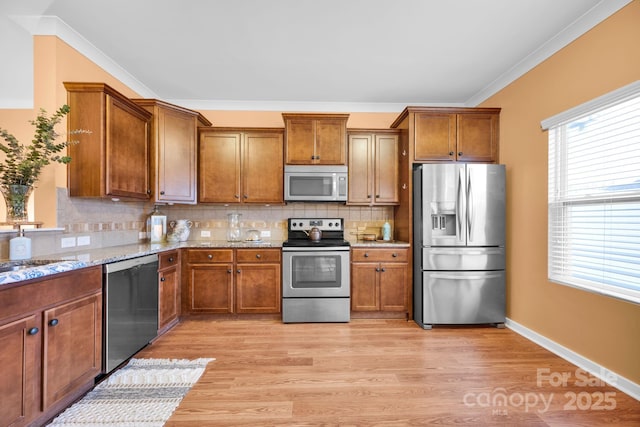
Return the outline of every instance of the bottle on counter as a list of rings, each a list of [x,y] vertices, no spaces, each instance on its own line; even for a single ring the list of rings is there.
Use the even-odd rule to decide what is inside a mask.
[[[391,239],[391,227],[388,221],[385,221],[385,222],[382,227],[382,240],[386,241],[390,241]]]
[[[31,258],[31,239],[24,236],[24,230],[20,228],[19,231],[19,235],[15,237],[10,240],[10,260],[25,260]]]

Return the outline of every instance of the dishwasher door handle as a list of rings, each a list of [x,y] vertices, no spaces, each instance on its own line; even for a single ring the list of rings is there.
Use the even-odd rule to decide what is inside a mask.
[[[158,260],[158,255],[156,254],[128,259],[105,264],[104,267],[104,272],[108,274],[111,273],[129,269],[138,266],[149,263],[154,262]]]

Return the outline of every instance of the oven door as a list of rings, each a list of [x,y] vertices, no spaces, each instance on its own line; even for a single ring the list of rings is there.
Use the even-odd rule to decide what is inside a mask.
[[[289,250],[283,250],[283,298],[320,297],[350,297],[350,253],[348,247],[336,248],[308,248],[301,247]]]

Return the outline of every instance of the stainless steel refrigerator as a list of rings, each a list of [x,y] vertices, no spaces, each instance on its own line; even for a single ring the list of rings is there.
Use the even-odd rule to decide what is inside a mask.
[[[505,165],[452,163],[448,164],[428,164],[416,165],[413,178],[414,190],[414,319],[421,327],[428,329],[437,324],[493,324],[503,328],[505,319]]]

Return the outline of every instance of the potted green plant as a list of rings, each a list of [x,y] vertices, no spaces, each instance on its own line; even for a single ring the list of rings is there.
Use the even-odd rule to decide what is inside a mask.
[[[34,138],[29,145],[23,145],[11,134],[7,130],[0,128],[0,135],[7,144],[0,142],[0,151],[4,152],[6,156],[4,162],[0,163],[0,189],[7,205],[7,216],[6,222],[13,223],[27,222],[27,202],[43,168],[52,162],[66,164],[72,161],[70,157],[61,153],[68,145],[77,141],[54,142],[60,136],[54,128],[71,109],[65,104],[49,117],[44,109],[41,109],[36,119],[29,122],[35,126]],[[68,134],[91,133],[86,130],[73,130]]]

